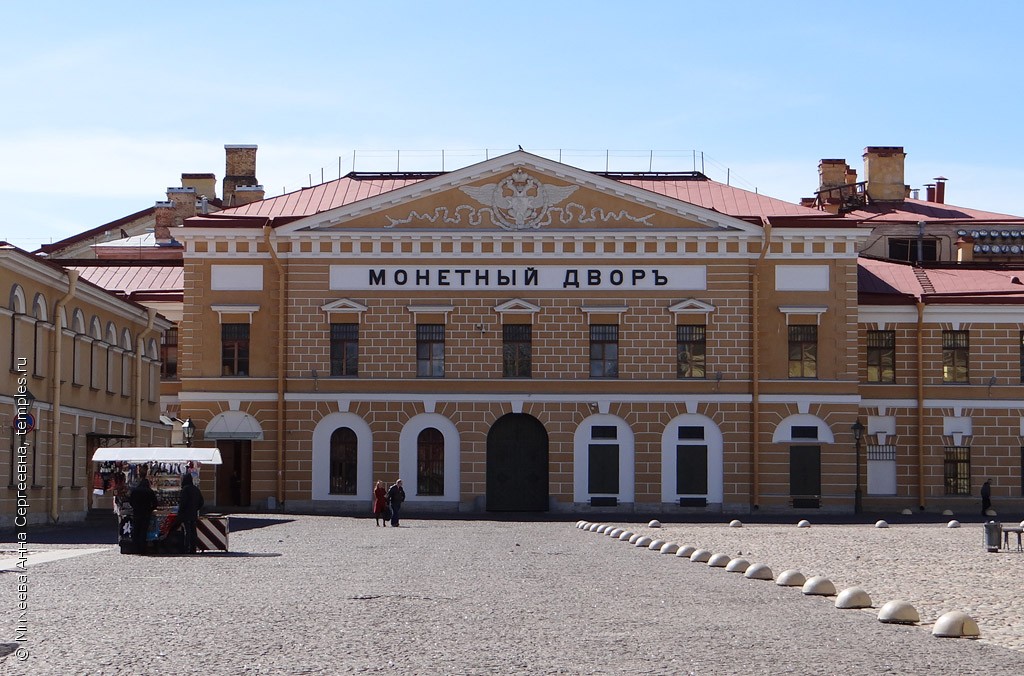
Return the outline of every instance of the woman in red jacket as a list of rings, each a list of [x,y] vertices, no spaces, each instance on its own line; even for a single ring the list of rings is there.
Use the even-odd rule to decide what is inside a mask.
[[[387,490],[383,481],[377,481],[374,490],[374,495],[373,510],[377,527],[380,526],[381,519],[386,527],[390,517],[388,505]]]

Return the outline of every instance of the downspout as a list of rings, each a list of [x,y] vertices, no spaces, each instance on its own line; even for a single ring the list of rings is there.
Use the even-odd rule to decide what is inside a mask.
[[[752,448],[751,470],[752,478],[752,504],[754,509],[759,509],[760,495],[760,369],[760,274],[762,265],[769,250],[772,226],[768,218],[762,215],[763,237],[761,251],[754,266],[752,281],[752,319],[751,323],[752,339],[751,380],[752,404],[751,412]]]
[[[134,432],[136,445],[142,446],[141,438],[142,398],[142,386],[143,358],[145,354],[145,348],[146,340],[153,331],[157,311],[153,308],[147,308],[147,326],[139,335],[137,339],[135,374],[135,393],[133,397],[133,409]]]
[[[63,310],[65,306],[76,294],[79,272],[75,270],[68,270],[68,292],[56,302],[54,321],[55,330],[51,348],[51,366],[50,370],[51,386],[52,417],[51,422],[52,428],[50,436],[51,442],[51,456],[50,461],[51,473],[50,508],[49,517],[53,523],[57,523],[60,517],[59,502],[59,470],[61,415],[61,385]]]
[[[283,265],[274,246],[271,241],[274,217],[270,217],[263,229],[265,242],[275,267],[278,279],[278,311],[277,397],[277,502],[279,508],[283,508],[285,500],[285,479],[284,438],[285,410],[284,406],[286,365],[286,281]]]
[[[922,300],[918,300],[917,306],[916,346],[917,352],[917,410],[918,482],[919,507],[922,511],[925,507],[925,489],[924,480],[925,464],[924,441],[924,384],[923,379],[924,373],[923,338],[924,312],[925,306]]]

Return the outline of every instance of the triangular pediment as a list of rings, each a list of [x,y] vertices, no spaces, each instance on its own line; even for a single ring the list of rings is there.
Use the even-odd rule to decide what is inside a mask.
[[[534,314],[540,311],[539,306],[522,299],[516,298],[501,304],[494,307],[494,311],[499,314]]]
[[[706,314],[713,313],[716,308],[711,304],[692,298],[681,301],[673,305],[668,308],[669,312],[676,314]]]
[[[735,233],[761,234],[760,226],[712,210],[521,151],[508,154],[295,221],[279,228],[279,234],[335,230],[381,231],[452,230],[535,233],[551,230],[629,230],[652,231],[658,230],[731,231]]]
[[[326,304],[321,306],[321,310],[327,314],[336,313],[354,312],[359,313],[363,312],[367,310],[367,306],[361,304],[352,300],[343,298]]]

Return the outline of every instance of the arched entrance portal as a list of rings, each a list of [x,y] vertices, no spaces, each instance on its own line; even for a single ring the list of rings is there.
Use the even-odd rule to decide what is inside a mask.
[[[524,414],[509,414],[500,418],[491,426],[487,439],[487,471],[486,508],[490,511],[547,511],[549,507],[548,492],[548,436],[543,424],[534,417]]]

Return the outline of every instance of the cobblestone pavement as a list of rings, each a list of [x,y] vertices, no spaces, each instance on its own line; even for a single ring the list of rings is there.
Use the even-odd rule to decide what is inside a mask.
[[[880,624],[869,611],[837,611],[830,600],[642,549],[560,522],[406,520],[404,528],[376,528],[371,519],[321,516],[252,516],[232,517],[231,553],[167,558],[120,555],[116,549],[43,563],[28,569],[26,640],[16,645],[29,653],[24,662],[13,651],[18,618],[17,572],[0,572],[0,672],[15,674],[323,674],[346,673],[447,674],[1020,674],[1024,654],[986,640],[937,639],[928,628]],[[30,545],[30,549],[93,548],[113,542],[110,538],[81,536],[55,544]],[[709,545],[713,537],[754,536],[758,529],[706,525]],[[827,534],[825,528],[811,528],[806,535]],[[700,532],[678,532],[697,541]]]

